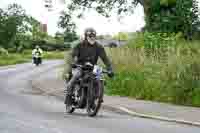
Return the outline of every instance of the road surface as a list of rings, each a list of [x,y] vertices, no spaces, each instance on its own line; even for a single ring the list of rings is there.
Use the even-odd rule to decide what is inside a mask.
[[[65,108],[63,102],[51,96],[42,96],[35,90],[31,88],[30,81],[33,78],[37,78],[38,74],[48,70],[57,65],[63,63],[60,61],[46,61],[40,67],[36,67],[29,63],[24,64],[13,67],[5,68],[7,67],[0,68],[0,133],[79,133],[77,132],[84,133],[144,133],[200,133],[200,128],[192,126],[184,125],[153,120],[134,117],[115,113],[104,110],[100,111],[97,117],[93,118],[88,117],[85,111],[78,110],[74,114],[70,115],[65,113]]]

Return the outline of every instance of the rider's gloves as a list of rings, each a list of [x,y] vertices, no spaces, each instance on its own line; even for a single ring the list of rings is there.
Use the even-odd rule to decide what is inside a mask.
[[[114,77],[114,72],[109,72],[108,75],[111,79],[112,78]]]
[[[108,73],[108,75],[111,79],[112,78],[114,77],[114,73],[112,69],[110,68],[107,69]]]

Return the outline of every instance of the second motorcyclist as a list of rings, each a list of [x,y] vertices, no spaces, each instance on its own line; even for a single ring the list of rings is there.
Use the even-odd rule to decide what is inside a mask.
[[[40,49],[39,45],[36,45],[35,49],[33,49],[32,53],[33,63],[36,64],[41,64],[42,62],[42,56],[43,52],[41,48]]]

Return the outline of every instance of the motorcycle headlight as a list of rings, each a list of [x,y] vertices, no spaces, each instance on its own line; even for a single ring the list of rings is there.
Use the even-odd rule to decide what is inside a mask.
[[[102,73],[103,69],[100,67],[96,65],[95,65],[93,69],[93,74],[98,75],[100,75]]]

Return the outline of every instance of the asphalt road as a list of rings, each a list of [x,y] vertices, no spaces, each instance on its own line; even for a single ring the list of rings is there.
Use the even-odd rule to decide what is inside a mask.
[[[86,133],[150,133],[200,133],[200,128],[191,126],[172,123],[164,122],[153,120],[134,117],[129,116],[103,110],[100,111],[97,117],[93,118],[88,117],[85,111],[77,111],[71,115],[65,114],[64,106],[63,102],[51,96],[42,96],[37,93],[31,87],[29,80],[36,77],[40,73],[49,69],[61,63],[60,61],[47,61],[49,62],[44,62],[44,64],[38,67],[36,67],[29,63],[21,65],[16,65],[16,67],[5,68],[7,67],[0,68],[0,133],[79,133],[77,132]]]

